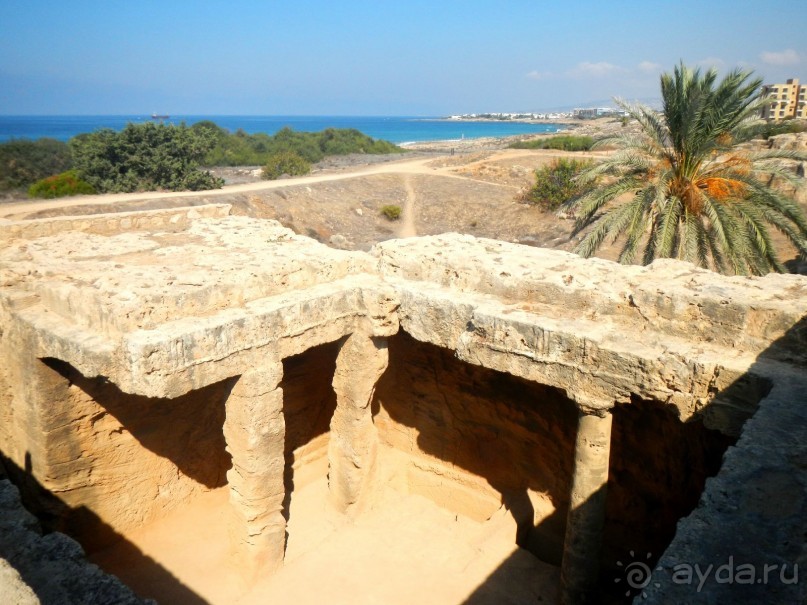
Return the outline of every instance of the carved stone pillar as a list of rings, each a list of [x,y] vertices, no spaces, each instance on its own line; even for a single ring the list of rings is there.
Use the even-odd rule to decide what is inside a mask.
[[[337,398],[337,406],[331,422],[331,432],[329,444],[329,485],[331,502],[338,512],[353,514],[365,505],[375,470],[378,438],[372,417],[371,403],[376,383],[388,365],[388,354],[386,338],[372,336],[366,333],[358,332],[349,336],[342,346],[337,359],[333,385]]]
[[[599,561],[605,516],[606,486],[608,479],[612,421],[612,413],[608,410],[597,410],[593,412],[580,411],[575,448],[575,458],[561,572],[561,600],[564,605],[580,605],[596,601],[596,587],[598,579]]]
[[[228,451],[232,457],[232,467],[227,473],[232,511],[230,531],[232,544],[249,570],[272,570],[282,565],[286,539],[286,523],[282,513],[284,494],[284,449],[285,427],[282,390],[279,386],[283,373],[282,362],[267,355],[258,359],[252,367],[241,375],[227,400],[224,433]]]

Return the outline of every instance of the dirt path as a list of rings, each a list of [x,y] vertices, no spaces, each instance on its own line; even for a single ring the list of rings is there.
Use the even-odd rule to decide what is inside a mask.
[[[411,180],[411,175],[406,174],[402,177],[407,197],[404,206],[402,214],[402,222],[399,230],[397,234],[399,238],[412,237],[417,236],[415,224],[415,204],[416,198],[414,189]]]
[[[532,182],[534,170],[560,157],[601,157],[596,154],[575,154],[550,150],[480,149],[470,153],[419,156],[363,165],[349,164],[304,177],[233,184],[218,190],[195,192],[154,192],[90,196],[49,200],[24,200],[0,204],[0,219],[18,220],[143,210],[215,203],[232,204],[232,214],[275,220],[296,233],[310,237],[333,247],[349,250],[369,250],[377,243],[392,238],[455,232],[543,247],[570,249],[574,243],[570,237],[572,223],[518,200],[518,193]],[[398,221],[390,221],[381,211],[387,205],[400,205],[403,214]],[[610,258],[609,249],[601,255]]]
[[[434,174],[438,169],[426,166],[433,158],[386,163],[344,172],[283,179],[226,186],[219,189],[204,191],[160,192],[146,192],[81,196],[64,199],[11,202],[0,206],[0,217],[8,217],[19,214],[55,208],[65,208],[73,206],[100,205],[123,202],[172,198],[195,197],[202,196],[212,198],[240,193],[256,192],[301,185],[305,185],[371,176],[388,173],[427,174]],[[455,175],[445,175],[463,178]]]
[[[458,166],[470,166],[484,162],[489,163],[505,159],[514,159],[525,156],[535,156],[536,150],[523,150],[507,149],[493,152],[482,160],[475,160],[465,163],[455,156],[450,156],[391,162],[356,168],[350,168],[346,171],[269,181],[264,181],[226,186],[219,189],[204,191],[166,192],[145,192],[118,194],[107,194],[45,200],[11,202],[0,205],[0,218],[16,219],[30,213],[58,208],[67,208],[75,206],[102,205],[135,201],[200,197],[209,198],[211,202],[216,202],[215,198],[234,194],[260,192],[302,185],[309,185],[384,174],[423,175],[437,175],[448,178],[467,180],[476,180],[469,176],[455,173]],[[448,157],[461,162],[439,167],[434,164]],[[548,157],[558,157],[566,153],[553,151],[544,154]],[[577,154],[576,157],[602,157],[592,154]],[[414,199],[414,192],[409,184],[406,192]],[[414,212],[409,212],[412,222],[414,219]],[[404,225],[408,219],[404,210]],[[414,235],[414,223],[410,224]]]

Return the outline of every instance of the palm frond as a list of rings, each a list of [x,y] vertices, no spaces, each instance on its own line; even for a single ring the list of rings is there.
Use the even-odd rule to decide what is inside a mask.
[[[725,273],[727,269],[723,253],[718,243],[718,238],[711,224],[705,226],[706,242],[711,256],[714,267],[721,273]]]
[[[791,243],[799,252],[803,256],[807,257],[807,237],[805,237],[804,232],[793,226],[794,225],[780,213],[764,207],[759,210],[763,213],[764,220],[770,224],[789,239]]]
[[[698,216],[691,212],[685,211],[683,224],[684,232],[683,241],[684,259],[701,267],[708,268],[709,249],[706,240],[706,231],[703,220]]]
[[[583,184],[587,184],[595,181],[602,176],[607,175],[622,175],[626,173],[640,173],[647,170],[651,164],[648,158],[626,151],[616,153],[609,157],[604,159],[600,162],[593,164],[589,167],[583,170],[575,177],[577,182]]]
[[[807,161],[807,152],[797,150],[777,149],[771,149],[767,150],[751,152],[747,155],[750,162],[755,163],[767,160],[789,160],[801,162]]]
[[[794,193],[804,186],[804,180],[788,167],[780,165],[772,165],[770,166],[756,166],[750,172],[750,180],[754,180],[754,187],[762,187],[772,191],[780,190],[782,186],[786,185],[791,187]]]
[[[655,246],[658,257],[667,258],[674,257],[678,248],[679,232],[679,224],[684,208],[682,201],[678,197],[667,198],[665,206],[660,213],[660,223],[659,228],[656,234],[658,239]]]
[[[802,233],[804,237],[807,237],[807,217],[799,204],[793,198],[784,195],[778,191],[770,187],[765,186],[754,179],[745,179],[749,190],[746,199],[780,213],[794,224]]]
[[[744,200],[738,200],[732,204],[732,210],[738,214],[745,223],[748,238],[749,248],[756,252],[751,256],[756,260],[757,273],[762,274],[766,273],[772,269],[782,273],[784,269],[779,261],[772,241],[765,225],[766,221],[763,214],[756,205]]]
[[[747,275],[742,257],[745,253],[745,243],[741,236],[742,227],[736,216],[729,212],[722,203],[713,202],[708,196],[704,196],[703,201],[704,214],[708,217],[716,246],[720,249],[726,260],[730,263],[732,271],[737,274]]]
[[[618,258],[619,262],[625,264],[632,263],[637,253],[640,242],[647,234],[648,226],[652,224],[653,213],[657,205],[663,202],[663,191],[659,191],[656,187],[647,187],[638,193],[634,202],[636,204],[629,222],[625,230],[626,239]]]
[[[599,210],[604,206],[622,194],[636,189],[637,185],[636,179],[629,177],[624,177],[608,185],[590,190],[579,197],[571,199],[561,207],[564,211],[575,211],[577,215],[572,235],[575,235],[588,225]]]
[[[649,107],[639,104],[631,104],[621,99],[615,99],[616,104],[640,124],[643,134],[651,139],[661,148],[667,148],[670,144],[670,134],[669,129],[656,112]]]
[[[578,244],[575,248],[575,252],[585,257],[593,255],[608,237],[615,239],[623,232],[633,219],[636,213],[641,211],[642,199],[637,195],[632,201],[625,203],[614,209],[606,216],[596,222],[592,229]]]

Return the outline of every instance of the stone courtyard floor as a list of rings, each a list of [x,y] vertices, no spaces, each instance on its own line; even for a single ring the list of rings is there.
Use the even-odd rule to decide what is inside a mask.
[[[556,603],[559,570],[544,563],[513,544],[513,527],[504,513],[482,524],[441,509],[426,498],[385,489],[373,508],[351,522],[340,522],[327,511],[327,485],[324,477],[294,492],[290,508],[289,539],[285,565],[281,570],[248,586],[228,556],[226,531],[227,487],[214,490],[200,497],[186,507],[128,536],[129,544],[116,546],[91,556],[91,560],[122,579],[141,596],[167,603],[196,603],[253,605],[269,603],[370,605],[461,604]],[[171,574],[156,573],[150,559],[156,562]]]

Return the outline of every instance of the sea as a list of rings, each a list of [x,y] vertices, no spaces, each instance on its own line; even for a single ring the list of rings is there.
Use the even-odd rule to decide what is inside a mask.
[[[555,132],[565,129],[563,124],[539,124],[510,121],[466,121],[448,120],[437,117],[389,116],[248,116],[203,115],[174,115],[157,121],[174,124],[184,123],[188,125],[208,119],[231,132],[241,129],[249,134],[263,132],[271,135],[285,127],[304,132],[316,132],[329,128],[354,128],[373,138],[387,140],[397,144],[441,140],[455,140]],[[65,141],[77,135],[105,128],[121,130],[129,123],[140,123],[153,121],[151,115],[38,115],[34,116],[0,116],[0,142],[16,139],[36,139],[45,137]]]

